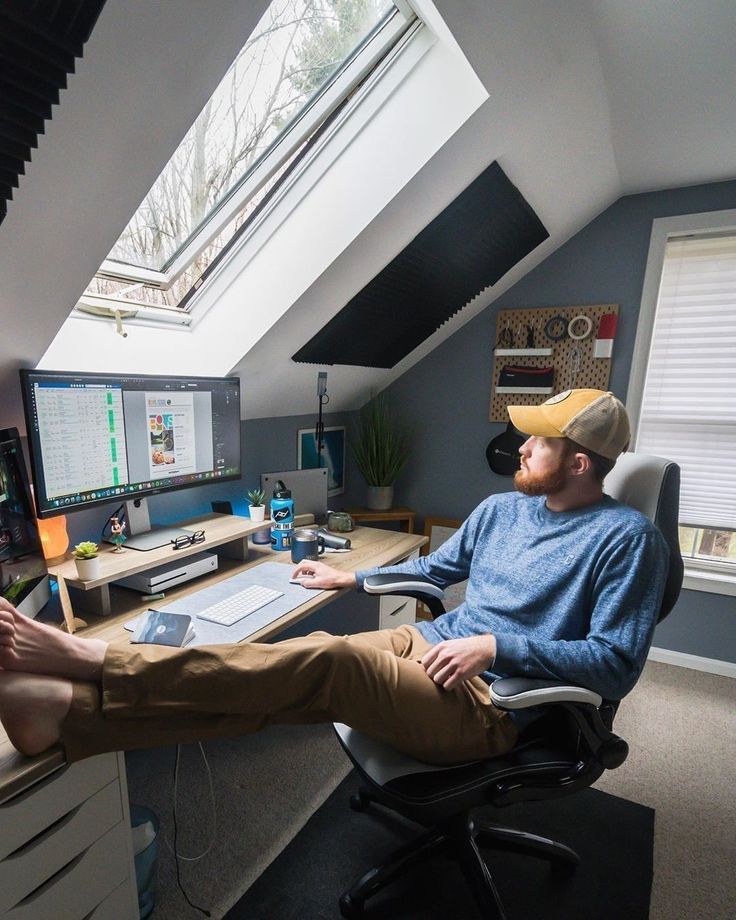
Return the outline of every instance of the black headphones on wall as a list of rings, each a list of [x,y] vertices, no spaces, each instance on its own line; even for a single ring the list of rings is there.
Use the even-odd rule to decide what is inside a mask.
[[[520,467],[520,459],[519,449],[528,437],[519,433],[510,420],[505,430],[490,441],[486,449],[486,459],[491,470],[498,475],[507,476],[513,476]]]

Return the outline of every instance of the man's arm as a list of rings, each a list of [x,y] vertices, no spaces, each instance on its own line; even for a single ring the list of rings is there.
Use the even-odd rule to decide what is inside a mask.
[[[427,578],[441,588],[468,579],[472,558],[478,535],[485,523],[485,516],[492,512],[487,499],[472,512],[470,516],[450,538],[433,552],[425,556],[394,565],[361,570],[356,573],[358,587],[362,587],[365,578],[373,574],[399,574],[414,575]]]
[[[613,548],[595,579],[593,590],[593,610],[587,635],[577,640],[531,638],[516,634],[496,634],[496,653],[494,671],[499,674],[569,681],[597,692],[606,699],[620,699],[633,687],[643,666],[659,613],[667,574],[668,550],[661,535],[655,531],[647,531],[621,541]]]

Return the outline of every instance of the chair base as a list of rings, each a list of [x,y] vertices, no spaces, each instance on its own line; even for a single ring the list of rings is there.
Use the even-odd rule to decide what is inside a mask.
[[[573,871],[580,861],[577,853],[563,844],[529,833],[485,822],[475,822],[468,814],[459,816],[441,827],[432,828],[394,852],[384,863],[368,872],[341,897],[339,904],[342,917],[349,919],[363,917],[365,902],[415,864],[423,861],[441,848],[449,852],[458,862],[479,906],[482,916],[494,920],[505,920],[506,916],[492,876],[479,850],[479,846],[510,851],[547,859],[555,871],[569,873]]]

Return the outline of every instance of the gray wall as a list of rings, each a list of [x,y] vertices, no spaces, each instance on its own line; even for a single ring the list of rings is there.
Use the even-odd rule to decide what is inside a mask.
[[[736,181],[720,183],[631,196],[618,200],[490,306],[396,382],[387,393],[401,418],[415,429],[413,455],[397,486],[396,501],[414,508],[422,515],[463,518],[488,494],[511,489],[511,480],[491,474],[485,460],[485,447],[504,427],[487,421],[497,312],[501,309],[619,302],[620,315],[609,387],[625,400],[653,218],[731,208],[736,208]],[[732,628],[736,613],[736,598],[685,590],[672,614],[656,631],[655,646],[736,663],[736,631]]]

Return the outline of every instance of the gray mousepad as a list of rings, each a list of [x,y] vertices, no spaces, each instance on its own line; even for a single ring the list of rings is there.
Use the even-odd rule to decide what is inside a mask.
[[[164,601],[154,604],[155,609],[192,615],[195,635],[186,647],[239,642],[310,600],[313,596],[323,593],[323,589],[313,589],[288,583],[294,568],[293,563],[265,562],[236,575],[169,603]],[[229,627],[222,626],[196,617],[198,612],[251,585],[258,585],[282,591],[283,595]],[[125,628],[132,631],[138,619],[123,624]]]

